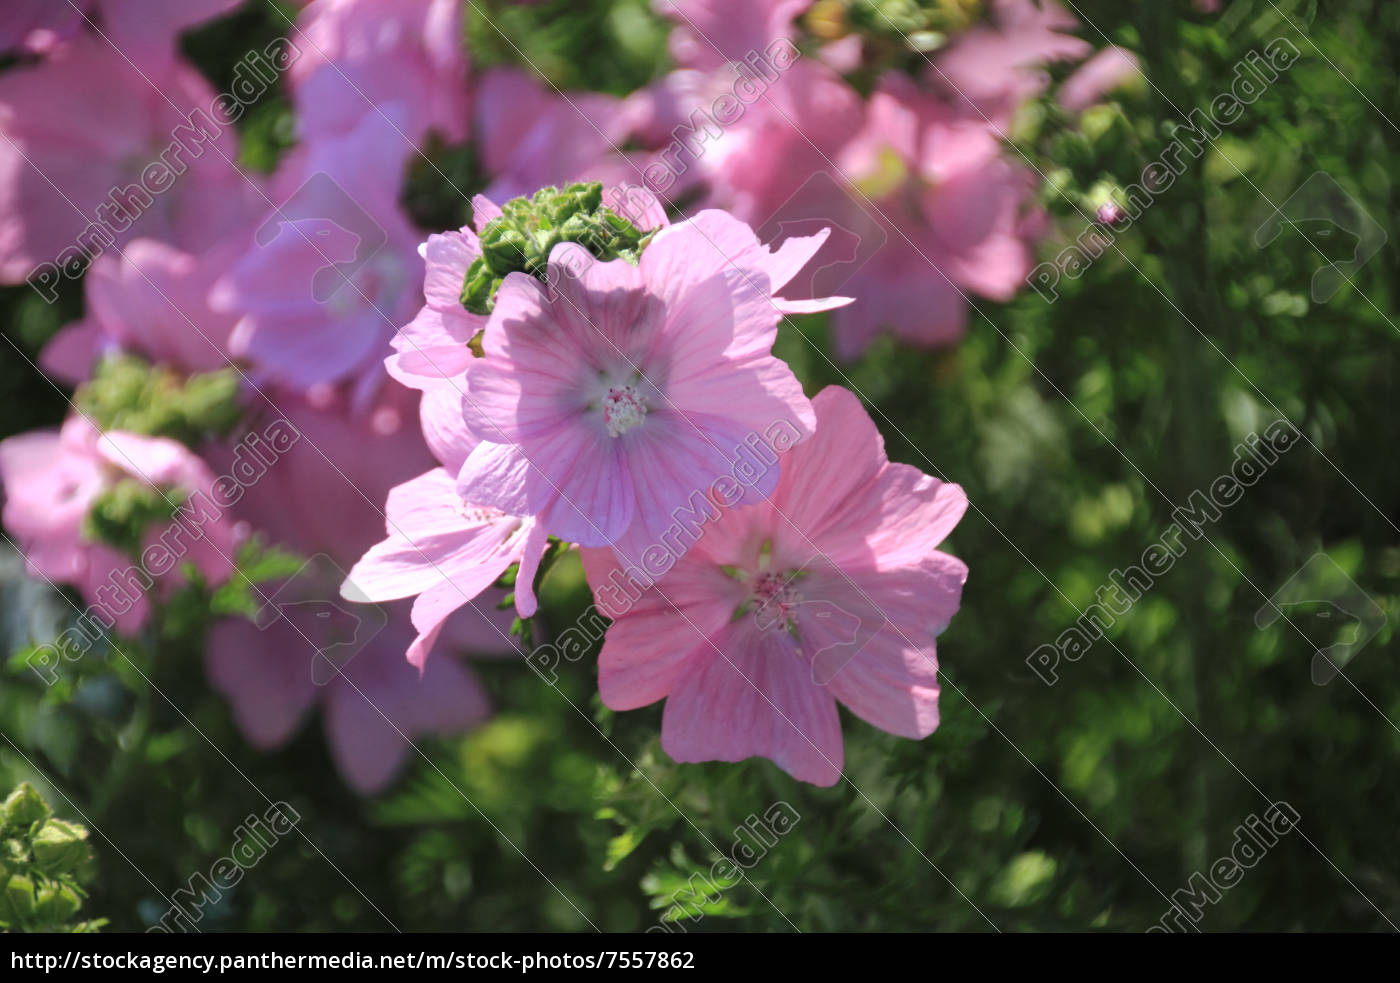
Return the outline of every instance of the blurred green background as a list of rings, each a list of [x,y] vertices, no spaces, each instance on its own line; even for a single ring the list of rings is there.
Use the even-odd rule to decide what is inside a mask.
[[[1396,411],[1400,142],[1400,5],[1380,0],[1323,3],[1235,0],[1211,17],[1186,2],[1074,2],[1088,39],[1137,51],[1151,84],[1117,98],[1089,131],[1027,125],[1022,147],[1068,194],[1046,197],[1063,230],[1044,244],[1048,258],[1084,226],[1076,211],[1108,185],[1129,183],[1169,144],[1174,123],[1229,89],[1237,61],[1284,37],[1302,56],[1095,264],[1052,305],[1030,290],[1008,305],[980,303],[965,341],[937,354],[881,342],[856,364],[835,368],[821,318],[784,326],[779,349],[809,388],[845,383],[869,399],[893,457],[965,486],[973,506],[948,544],[971,568],[962,608],[941,640],[942,727],[922,743],[890,737],[845,714],[848,783],[824,790],[794,782],[768,762],[676,766],[659,749],[660,706],[617,716],[599,705],[591,659],[564,666],[558,693],[513,662],[481,666],[499,714],[473,735],[422,745],[426,755],[380,800],[360,801],[335,776],[318,725],[272,756],[249,750],[203,676],[199,608],[179,610],[128,652],[159,693],[120,660],[92,660],[62,685],[45,689],[21,662],[27,644],[71,610],[22,578],[6,555],[0,612],[12,658],[0,692],[0,789],[30,779],[61,814],[99,827],[83,917],[107,917],[110,930],[141,930],[165,910],[161,898],[230,850],[234,828],[272,799],[292,802],[310,839],[281,842],[199,926],[206,930],[583,930],[641,930],[658,922],[693,872],[707,871],[743,821],[786,801],[802,819],[688,931],[947,930],[1144,930],[1164,916],[1171,896],[1231,849],[1238,825],[1283,800],[1301,815],[1300,824],[1201,916],[1202,930],[1393,930],[1400,921],[1400,726],[1394,635],[1400,620],[1400,432]],[[1102,640],[1049,687],[1026,666],[1028,654],[1069,628],[1100,586],[1164,533],[1174,508],[1230,467],[1236,442],[1282,416],[1307,436],[1242,497]],[[626,92],[664,70],[663,28],[640,0],[488,8],[560,85]],[[1312,298],[1313,273],[1354,248],[1325,221],[1288,226],[1262,249],[1254,231],[1318,171],[1390,236],[1325,303]],[[1319,551],[1386,614],[1386,622],[1326,686],[1312,681],[1314,649],[1354,639],[1355,625],[1326,606],[1336,584],[1263,631],[1254,614]],[[60,421],[66,401],[5,344],[0,360],[0,437]],[[276,33],[280,20],[255,3],[234,19],[186,40],[186,51],[216,83],[245,49]],[[21,286],[0,291],[0,330],[30,357],[82,307],[78,290],[51,307]],[[243,123],[249,163],[269,167],[285,141],[287,104],[274,92]],[[577,563],[563,562],[547,582],[549,621],[566,625],[588,601]],[[473,21],[472,48],[479,64],[512,59],[512,48]]]

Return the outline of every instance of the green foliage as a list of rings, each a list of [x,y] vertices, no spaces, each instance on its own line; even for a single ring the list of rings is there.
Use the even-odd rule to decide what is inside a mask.
[[[74,922],[85,896],[76,875],[92,859],[85,828],[79,824],[52,817],[51,810],[31,784],[21,783],[0,805],[0,931],[83,933],[97,931],[106,920]]]
[[[531,196],[513,198],[501,207],[502,214],[486,223],[480,233],[481,253],[468,268],[462,287],[461,302],[470,313],[487,314],[493,309],[495,295],[505,277],[513,272],[524,272],[545,282],[549,255],[555,246],[567,242],[580,244],[601,262],[622,258],[634,264],[656,230],[640,231],[631,221],[602,205],[603,186],[597,182],[571,184],[562,189],[551,186],[540,189]]]
[[[517,66],[561,91],[587,90],[623,95],[638,89],[667,68],[666,37],[672,22],[656,15],[649,0],[541,0],[527,4],[504,0],[475,0],[467,6],[467,40],[474,64],[484,67],[500,64]]]

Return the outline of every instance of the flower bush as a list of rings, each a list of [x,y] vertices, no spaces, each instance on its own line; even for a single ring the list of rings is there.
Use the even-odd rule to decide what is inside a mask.
[[[1358,836],[1389,817],[1396,686],[1384,668],[1397,578],[1388,392],[1395,351],[1386,272],[1399,105],[1386,79],[1400,17],[1366,0],[1324,16],[1249,3],[1122,5],[1054,0],[257,0],[151,5],[98,0],[67,5],[12,3],[0,19],[0,297],[8,349],[0,462],[4,534],[0,784],[33,782],[132,858],[133,872],[103,860],[83,908],[117,929],[778,930],[1393,928],[1399,906],[1393,848]],[[82,829],[44,810],[4,828],[23,854],[0,892],[6,928],[72,927]],[[289,801],[297,816],[241,883],[193,916],[171,901],[192,875],[248,839],[242,816]],[[1263,861],[1209,906],[1178,904],[1257,813],[1274,833]],[[1331,604],[1357,626],[1314,640],[1303,608]],[[745,884],[712,873],[739,843]],[[1360,798],[1356,830],[1327,810]]]

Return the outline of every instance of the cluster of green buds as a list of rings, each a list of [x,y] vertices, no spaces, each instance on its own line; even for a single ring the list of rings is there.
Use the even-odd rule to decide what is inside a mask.
[[[545,282],[549,255],[555,246],[565,242],[578,243],[599,261],[623,259],[635,264],[656,230],[639,230],[631,221],[602,204],[602,184],[595,182],[543,188],[531,196],[514,198],[502,206],[501,215],[487,223],[479,234],[482,254],[468,268],[459,298],[466,311],[484,316],[493,310],[496,293],[505,277],[512,272],[524,272]]]
[[[805,22],[808,30],[822,40],[838,40],[850,34],[859,34],[878,46],[888,46],[903,51],[928,52],[943,47],[950,37],[967,29],[979,18],[982,6],[981,0],[818,0],[808,12]]]
[[[232,369],[183,376],[165,367],[154,366],[135,356],[123,355],[108,358],[99,365],[92,379],[75,393],[76,407],[102,430],[121,430],[149,436],[169,437],[193,446],[211,435],[225,435],[240,421],[238,374]]]
[[[34,932],[95,932],[103,921],[73,923],[81,907],[83,894],[74,875],[91,857],[84,826],[53,817],[49,807],[33,787],[24,782],[0,804],[0,930]]]

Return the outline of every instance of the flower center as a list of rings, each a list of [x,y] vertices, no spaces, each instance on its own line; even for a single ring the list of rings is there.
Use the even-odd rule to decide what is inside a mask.
[[[649,411],[645,401],[632,385],[611,386],[602,402],[602,415],[610,436],[618,437],[640,425]]]
[[[756,626],[761,630],[776,629],[793,633],[797,626],[797,608],[805,600],[796,588],[794,579],[781,573],[767,572],[758,574],[752,579],[748,606],[752,607]]]
[[[465,502],[458,502],[457,511],[469,524],[482,525],[493,522],[502,517],[505,513],[493,507],[473,505]]]

